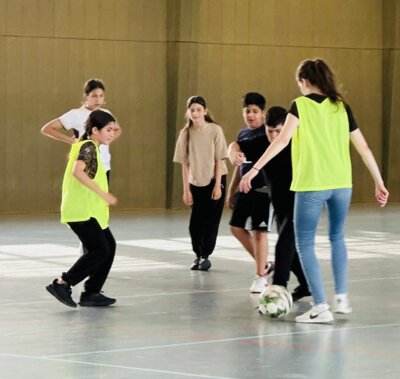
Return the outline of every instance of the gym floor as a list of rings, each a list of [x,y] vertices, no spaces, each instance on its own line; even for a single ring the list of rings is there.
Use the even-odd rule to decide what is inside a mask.
[[[45,286],[69,267],[78,255],[78,242],[72,231],[59,223],[58,214],[37,216],[19,215],[1,216],[0,221],[0,276],[2,304],[0,310],[0,377],[4,379],[125,378],[159,379],[182,378],[244,379],[248,378],[329,379],[400,378],[400,204],[389,204],[384,210],[374,205],[352,205],[348,220],[346,240],[349,252],[349,294],[353,310],[351,315],[337,317],[332,325],[294,323],[295,316],[309,309],[310,297],[296,303],[286,319],[266,320],[257,312],[258,295],[248,293],[254,274],[254,264],[228,231],[229,210],[225,209],[216,250],[211,258],[213,266],[209,272],[189,271],[193,257],[188,236],[188,211],[113,212],[110,226],[118,243],[116,260],[104,289],[106,295],[117,298],[116,305],[105,308],[69,308],[58,302],[45,290]],[[329,246],[326,235],[326,215],[322,216],[317,242],[317,247],[328,299],[332,299],[333,291]],[[269,238],[272,260],[276,233],[271,231]],[[78,299],[82,284],[73,288],[73,298]],[[296,287],[296,279],[292,276],[289,289]]]

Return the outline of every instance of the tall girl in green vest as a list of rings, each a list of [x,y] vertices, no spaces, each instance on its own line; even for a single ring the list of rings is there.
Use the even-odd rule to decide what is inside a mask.
[[[310,59],[302,62],[297,69],[296,78],[302,96],[294,100],[281,133],[271,144],[249,173],[242,178],[240,189],[248,192],[251,187],[251,181],[262,167],[292,141],[292,154],[293,176],[290,190],[295,191],[294,217],[296,242],[302,266],[313,297],[313,307],[302,315],[296,317],[296,322],[307,323],[328,323],[333,321],[333,315],[326,300],[319,264],[315,252],[315,238],[317,226],[323,207],[327,205],[329,216],[329,237],[331,245],[332,264],[335,286],[335,295],[333,301],[333,312],[346,314],[352,311],[347,294],[347,252],[344,240],[344,226],[351,198],[352,188],[352,179],[349,143],[351,141],[362,158],[375,183],[375,198],[382,207],[386,205],[389,193],[385,187],[377,164],[372,153],[355,121],[350,108],[336,88],[334,74],[322,59]]]
[[[83,306],[105,306],[113,304],[116,300],[105,296],[100,292],[106,280],[113,262],[116,248],[116,242],[108,226],[109,218],[109,205],[116,205],[117,199],[108,190],[108,185],[106,173],[99,151],[99,145],[109,145],[115,137],[115,119],[111,114],[100,110],[96,110],[89,114],[86,124],[86,130],[79,142],[72,144],[62,186],[61,221],[69,226],[87,249],[87,253],[81,256],[70,269],[45,288],[58,300],[66,305],[73,307],[78,307],[71,295],[71,288],[88,277],[84,285],[85,291],[81,294],[79,304]]]

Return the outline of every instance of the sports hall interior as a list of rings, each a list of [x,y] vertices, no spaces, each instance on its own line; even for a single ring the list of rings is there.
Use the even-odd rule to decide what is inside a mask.
[[[400,232],[400,0],[0,0],[0,107],[2,134],[0,177],[0,275],[2,306],[0,312],[0,378],[26,378],[283,378],[349,379],[400,378],[400,300],[399,296]],[[257,298],[247,290],[254,265],[230,234],[228,225],[230,210],[225,207],[212,270],[192,273],[188,268],[193,259],[188,232],[189,210],[182,205],[181,168],[172,162],[176,137],[185,123],[185,106],[188,96],[203,95],[216,122],[222,126],[228,143],[233,142],[242,123],[241,97],[249,90],[265,94],[267,106],[280,105],[287,108],[299,94],[294,72],[302,59],[321,57],[334,69],[345,97],[380,166],[390,196],[388,205],[381,210],[374,201],[374,187],[371,177],[357,153],[352,150],[353,174],[353,200],[347,227],[350,295],[354,310],[351,317],[338,320],[332,325],[296,325],[293,321],[296,313],[306,310],[309,304],[302,300],[285,320],[266,320],[256,312]],[[111,145],[112,159],[111,190],[120,200],[112,210],[110,226],[118,242],[117,261],[106,287],[118,300],[117,305],[104,309],[69,309],[55,302],[46,292],[44,286],[76,260],[78,245],[75,235],[58,221],[62,178],[69,146],[41,135],[41,126],[81,103],[83,83],[90,78],[102,78],[106,88],[106,106],[116,116],[122,128],[122,137]],[[325,215],[321,221],[317,242],[328,295],[333,293]],[[276,232],[270,232],[270,253],[272,257]]]

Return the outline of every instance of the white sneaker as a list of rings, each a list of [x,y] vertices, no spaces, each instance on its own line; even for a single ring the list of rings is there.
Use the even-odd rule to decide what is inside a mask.
[[[261,293],[265,288],[267,284],[265,277],[257,275],[254,279],[252,284],[250,288],[250,292],[253,293]]]
[[[334,313],[343,314],[347,314],[352,313],[352,309],[349,302],[348,298],[346,294],[339,294],[334,296],[333,305],[333,311]]]
[[[296,317],[294,321],[301,323],[331,323],[333,320],[333,315],[329,308],[329,304],[318,304],[320,305],[315,305],[307,312],[302,315]]]

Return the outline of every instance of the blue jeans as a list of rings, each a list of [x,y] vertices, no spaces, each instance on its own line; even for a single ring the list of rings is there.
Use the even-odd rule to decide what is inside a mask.
[[[295,192],[294,218],[296,243],[301,263],[315,304],[321,304],[326,303],[326,301],[319,264],[315,252],[315,238],[318,222],[325,203],[327,204],[329,219],[329,238],[331,246],[331,255],[336,294],[347,293],[347,252],[344,240],[344,226],[350,203],[352,190],[351,188],[345,188],[341,189],[299,192]]]

